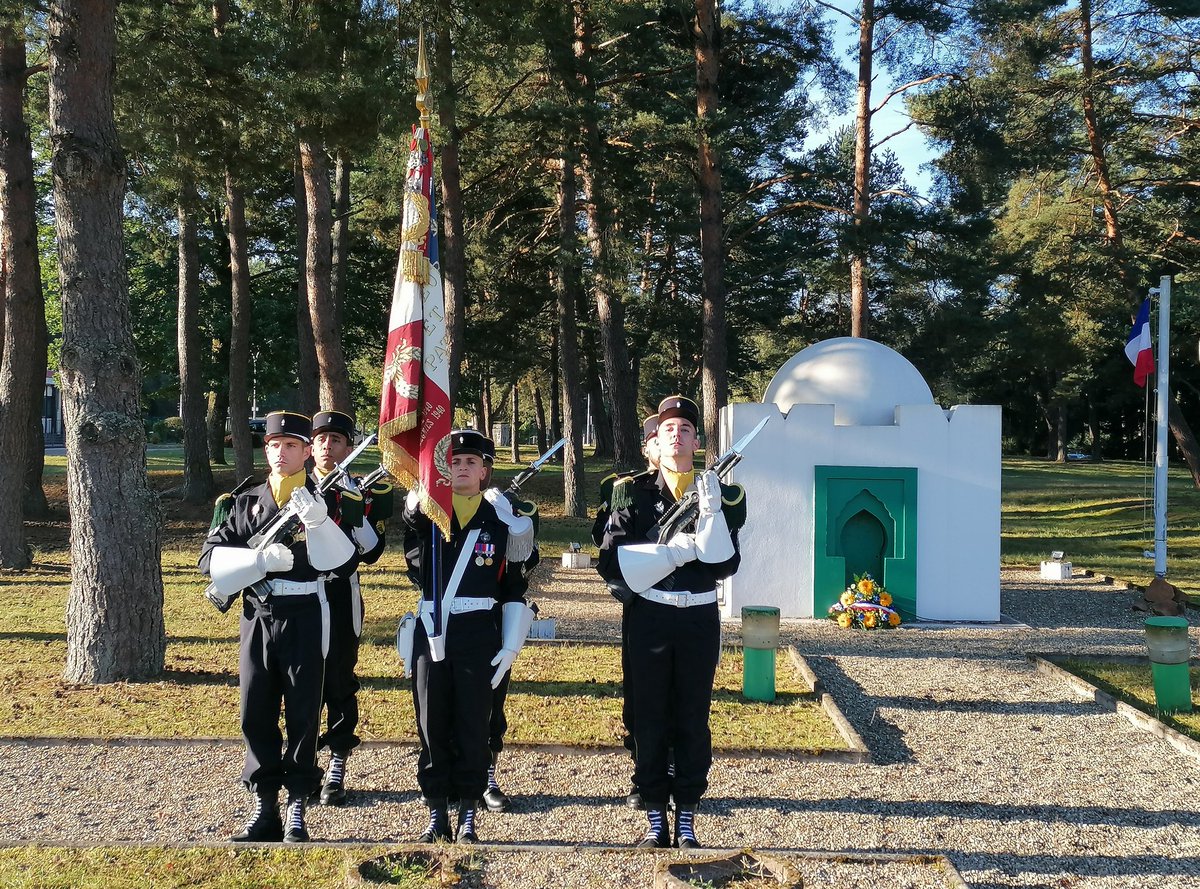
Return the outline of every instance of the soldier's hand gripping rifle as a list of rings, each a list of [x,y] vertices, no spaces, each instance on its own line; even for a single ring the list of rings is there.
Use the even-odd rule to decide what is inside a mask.
[[[267,526],[247,541],[248,549],[260,554],[272,544],[289,542],[295,535],[303,522],[293,501],[289,500]],[[371,434],[341,463],[336,464],[333,470],[321,479],[317,486],[317,497],[321,498],[340,481],[351,478],[348,471],[350,465],[376,440],[376,434]],[[205,589],[204,594],[221,613],[228,611],[242,589],[221,591],[217,582],[213,580]],[[243,587],[252,590],[263,599],[270,591],[269,582],[263,577]]]
[[[699,495],[695,489],[688,491],[658,522],[658,543],[664,544],[694,521],[699,514]],[[737,442],[715,462],[711,468],[721,480],[741,461],[744,450],[768,422],[769,417],[764,419]]]
[[[712,508],[701,517],[701,500],[699,490],[690,490],[650,529],[649,536],[658,542],[622,544],[618,547],[617,555],[624,581],[634,593],[644,592],[687,562],[695,560],[716,563],[729,559],[736,552],[722,514],[720,485],[706,484],[702,476],[696,476],[697,489],[704,488]],[[718,478],[726,474],[741,460],[744,450],[770,419],[765,417],[756,427],[736,442],[712,467]],[[683,531],[694,523],[697,527],[694,533]]]

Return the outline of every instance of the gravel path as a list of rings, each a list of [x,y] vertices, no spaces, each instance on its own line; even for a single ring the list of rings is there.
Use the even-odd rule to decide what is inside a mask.
[[[1084,700],[1063,683],[1038,673],[1024,657],[1027,652],[1072,650],[1132,655],[1142,652],[1141,616],[1130,610],[1133,593],[1086,578],[1048,584],[1029,571],[1004,573],[1003,611],[1019,625],[847,633],[827,621],[787,621],[783,634],[805,657],[875,755],[875,765],[720,757],[697,827],[707,843],[733,848],[946,854],[974,889],[1027,886],[1105,889],[1200,887],[1200,763]],[[241,747],[233,743],[25,744],[0,742],[0,765],[13,791],[0,797],[0,841],[8,843],[209,843],[222,841],[244,818],[248,798],[236,789]],[[643,817],[620,804],[631,767],[620,754],[555,755],[535,750],[513,750],[502,759],[502,784],[520,803],[512,814],[482,816],[479,834],[489,842],[591,847],[631,843],[644,829]],[[337,842],[404,842],[424,827],[414,782],[416,751],[406,746],[370,746],[351,759],[352,806],[314,811],[309,827],[316,839]],[[652,856],[586,850],[570,855],[560,883],[543,873],[550,858],[530,853],[497,853],[486,885],[647,885]],[[539,595],[543,616],[557,617],[559,638],[615,638],[617,610],[592,573],[555,570],[543,578]],[[918,889],[946,885],[934,868],[892,866],[851,874],[850,866],[807,877],[805,886],[909,886]]]

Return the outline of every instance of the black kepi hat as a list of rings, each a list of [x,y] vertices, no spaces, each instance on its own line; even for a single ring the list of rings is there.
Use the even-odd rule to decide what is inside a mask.
[[[659,422],[659,418],[658,414],[650,414],[644,420],[642,425],[643,431],[643,441],[644,443],[657,435],[657,429]]]
[[[311,444],[312,430],[312,422],[310,418],[304,415],[287,411],[275,411],[268,414],[265,419],[264,441],[268,441],[272,438],[278,436],[291,436],[301,440],[307,444]]]
[[[673,395],[663,399],[660,403],[657,417],[659,425],[668,419],[677,417],[688,420],[692,425],[694,429],[699,429],[699,408],[694,401],[681,395]]]
[[[312,418],[312,432],[314,436],[320,432],[331,431],[343,434],[350,443],[354,442],[356,431],[354,418],[344,413],[337,411],[319,411]]]
[[[451,455],[473,454],[482,458],[490,464],[494,459],[495,452],[494,443],[477,430],[469,429],[459,429],[451,432]]]

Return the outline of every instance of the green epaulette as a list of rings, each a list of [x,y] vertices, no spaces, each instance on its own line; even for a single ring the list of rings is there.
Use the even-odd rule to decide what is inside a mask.
[[[362,525],[365,509],[363,494],[342,489],[338,493],[338,508],[342,525],[349,527],[358,527]]]
[[[601,481],[599,486],[600,496],[600,509],[606,509],[611,498],[614,484],[619,477],[618,473],[613,472],[604,477]]]
[[[234,499],[234,495],[228,493],[224,493],[218,497],[214,503],[214,507],[209,530],[210,533],[215,530],[223,524],[231,513],[233,508]]]
[[[611,511],[629,508],[633,502],[633,489],[630,483],[643,478],[658,474],[656,469],[647,469],[630,474],[618,476],[613,484],[609,502]]]
[[[745,489],[741,485],[721,483],[722,509],[726,519],[726,523],[730,530],[737,530],[744,525],[747,514],[745,494]]]
[[[370,504],[368,511],[368,515],[372,523],[379,523],[391,518],[394,513],[395,496],[393,483],[386,481],[378,481],[369,487],[368,496]]]

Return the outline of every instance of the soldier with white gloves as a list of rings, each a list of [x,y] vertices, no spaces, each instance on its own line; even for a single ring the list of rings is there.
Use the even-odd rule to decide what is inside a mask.
[[[265,483],[251,487],[222,504],[229,512],[208,534],[198,565],[224,596],[243,591],[239,664],[241,726],[246,749],[242,781],[257,799],[254,814],[233,841],[306,842],[309,837],[305,819],[306,799],[320,788],[322,773],[316,762],[326,652],[329,644],[329,613],[325,588],[327,578],[351,576],[357,564],[357,550],[351,538],[329,515],[337,499],[317,496],[304,464],[311,454],[311,419],[299,414],[280,411],[266,416],[265,449],[270,475]],[[284,509],[295,511],[296,528],[280,540],[251,546],[250,540],[274,521]],[[278,796],[281,789],[287,789],[286,823],[280,819]],[[279,727],[281,704],[285,713],[286,743]]]
[[[407,496],[402,516],[410,576],[417,579],[422,595],[416,621],[398,635],[406,672],[411,672],[420,749],[417,780],[429,810],[429,821],[419,841],[476,843],[476,805],[485,793],[490,759],[488,741],[493,692],[508,673],[527,636],[534,614],[523,599],[528,586],[521,564],[509,562],[509,526],[482,489],[489,470],[485,455],[494,452],[492,442],[474,429],[451,432],[450,459],[453,504],[448,541],[435,532],[414,491]],[[458,800],[457,825],[452,829],[448,810],[449,800]],[[431,560],[436,546],[440,587],[434,588]],[[433,623],[434,596],[442,602],[440,628]]]
[[[709,717],[714,679],[720,651],[720,621],[715,583],[735,573],[740,563],[736,534],[746,515],[742,488],[722,485],[715,472],[692,470],[700,414],[694,400],[673,395],[659,404],[657,435],[660,470],[620,479],[614,485],[597,568],[608,583],[620,582],[634,594],[626,606],[624,643],[630,671],[637,679],[633,701],[634,779],[650,824],[638,847],[665,848],[673,844],[665,813],[669,797],[675,801],[674,844],[681,848],[699,848],[695,830],[696,808],[707,787],[712,758]],[[660,521],[691,489],[696,491],[699,503],[696,521],[680,528],[662,544],[658,543]],[[671,749],[674,753],[674,776],[669,771]]]
[[[330,578],[326,585],[331,624],[330,647],[326,660],[324,691],[326,729],[319,738],[318,747],[330,749],[330,763],[319,798],[322,805],[343,806],[348,801],[345,783],[347,761],[351,753],[361,742],[356,730],[359,719],[357,692],[360,684],[355,676],[364,611],[359,572],[355,572],[348,577]],[[391,513],[392,486],[386,482],[376,483],[368,490],[361,490],[354,480],[344,478],[335,488],[337,506],[331,517],[355,540],[359,564],[374,564],[382,554],[386,545],[385,520]],[[313,416],[313,481],[318,483],[352,454],[356,430],[353,417],[338,411],[321,411]]]

